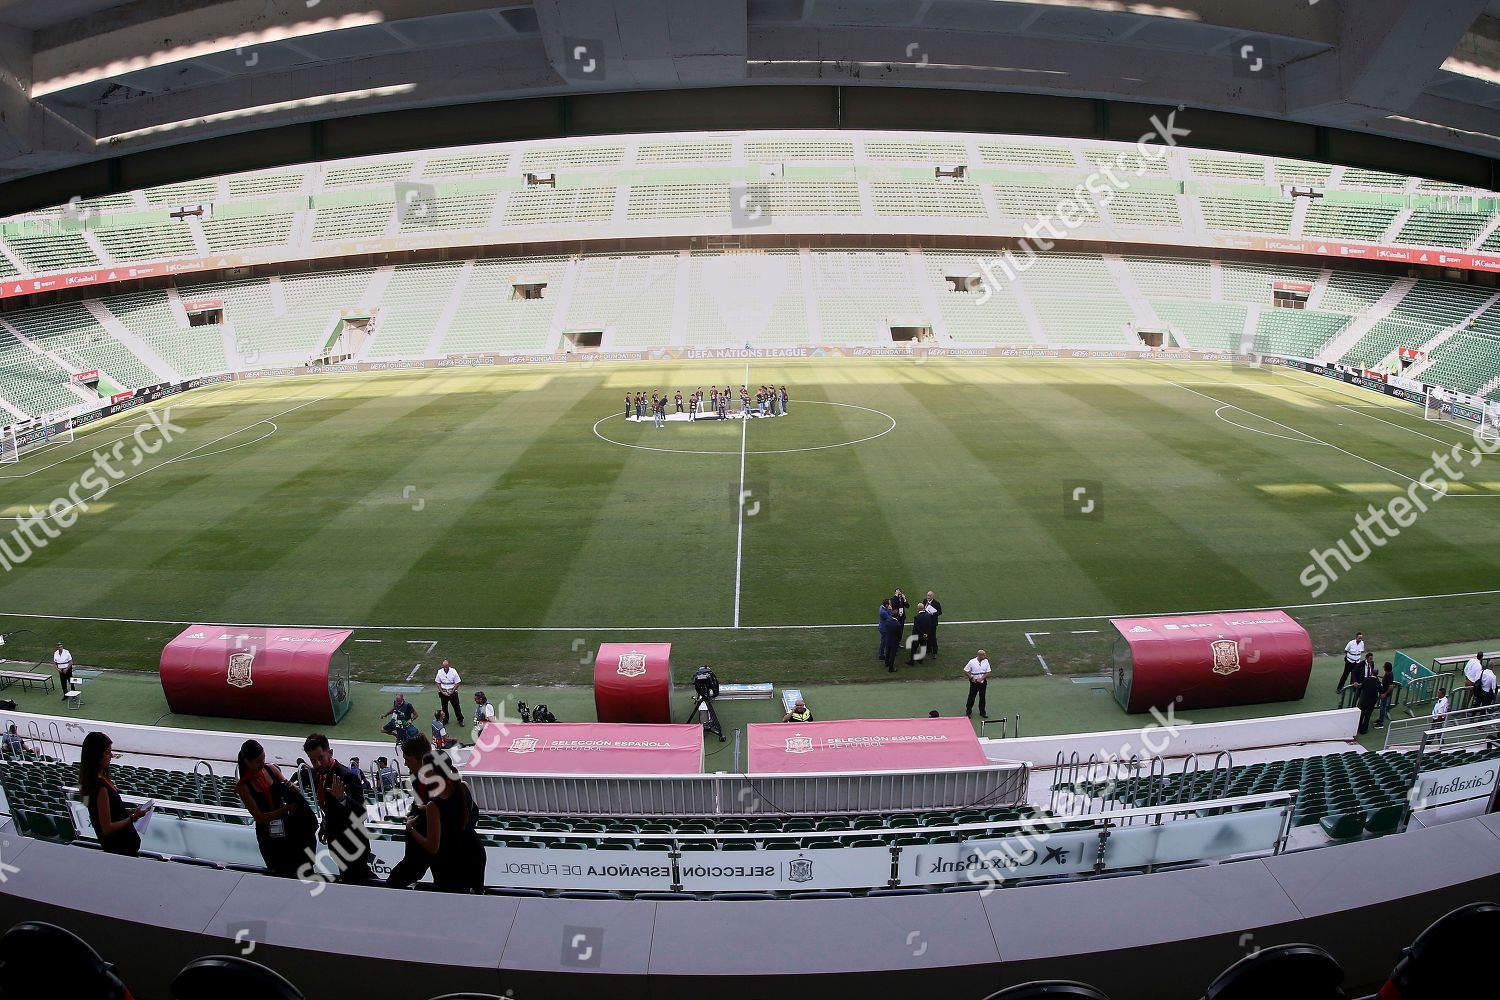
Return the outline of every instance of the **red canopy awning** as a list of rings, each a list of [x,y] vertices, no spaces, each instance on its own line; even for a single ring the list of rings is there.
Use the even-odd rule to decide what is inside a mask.
[[[170,710],[174,713],[333,725],[347,707],[346,679],[334,673],[330,662],[353,632],[342,629],[194,625],[184,630],[165,647],[160,658],[159,675]]]
[[[748,726],[748,772],[754,774],[794,772],[804,773],[926,769],[983,766],[987,761],[971,722],[965,718],[941,718],[853,720],[824,722],[752,724]]]
[[[470,754],[464,767],[466,772],[504,773],[609,774],[694,774],[702,772],[703,728],[698,724],[508,723],[493,725]]]
[[[1116,700],[1129,712],[1142,712],[1154,708],[1207,708],[1303,699],[1310,677],[1313,653],[1310,637],[1304,628],[1282,610],[1264,611],[1111,619],[1122,637],[1117,641],[1112,664]]]

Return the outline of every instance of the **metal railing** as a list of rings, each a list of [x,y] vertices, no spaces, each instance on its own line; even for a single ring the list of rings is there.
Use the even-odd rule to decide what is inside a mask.
[[[1493,720],[1500,722],[1500,704],[1451,711],[1440,726],[1429,717],[1420,717],[1389,722],[1385,734],[1384,749],[1420,746],[1429,732],[1440,732],[1447,729],[1464,727],[1472,723]]]
[[[500,814],[554,816],[674,817],[816,816],[830,814],[875,814],[914,811],[938,811],[1024,804],[1031,770],[1026,763],[1014,762],[959,769],[817,774],[705,774],[645,776],[609,776],[466,774],[480,809]]]
[[[756,843],[761,850],[775,850],[771,845],[811,840],[845,843],[875,837],[886,837],[891,863],[888,880],[874,877],[864,889],[900,884],[899,866],[904,851],[930,849],[934,845],[954,845],[962,851],[1006,851],[1000,844],[1018,844],[1021,851],[1038,855],[1053,837],[1076,845],[1097,838],[1096,859],[1073,877],[1086,878],[1113,870],[1153,871],[1158,867],[1183,863],[1175,855],[1157,861],[1155,853],[1142,861],[1139,848],[1125,860],[1111,856],[1111,838],[1135,830],[1256,810],[1276,812],[1277,833],[1268,846],[1241,845],[1247,850],[1223,850],[1198,860],[1280,854],[1286,847],[1297,796],[1293,790],[1182,804],[1130,809],[1092,817],[1038,815],[1016,820],[923,826],[898,824],[879,828],[807,831],[630,833],[547,831],[480,826],[480,836],[515,837],[591,847],[601,843],[629,843],[656,863],[671,866],[673,884],[680,890],[679,865],[688,866],[699,857],[691,844]],[[157,809],[167,816],[220,828],[224,823],[249,826],[249,815],[241,809],[157,800]],[[375,818],[364,825],[377,843],[399,842],[405,835],[404,824]],[[1002,875],[994,879],[994,888],[1045,873],[1041,869],[1025,874]],[[223,863],[233,859],[204,856],[205,847],[189,848],[179,856]],[[503,871],[492,865],[486,884],[504,888]],[[188,838],[185,843],[212,844],[216,838]],[[528,861],[541,861],[540,850],[527,851]],[[632,855],[622,850],[616,857],[626,863]],[[567,888],[565,877],[554,888]],[[250,844],[248,831],[240,838]],[[817,888],[811,883],[797,889]]]
[[[1204,797],[1193,789],[1193,779],[1206,774],[1209,779],[1207,798],[1227,796],[1234,764],[1231,751],[1219,751],[1213,755],[1212,764],[1206,768],[1200,763],[1205,754],[1193,754],[1183,758],[1181,769],[1174,774],[1168,774],[1166,760],[1159,756],[1122,758],[1091,754],[1085,759],[1075,752],[1070,755],[1059,752],[1056,759],[1050,811],[1056,813],[1082,810],[1082,815],[1092,815],[1096,808],[1102,814],[1127,809],[1114,793],[1118,785],[1140,779],[1144,770],[1146,808],[1189,804]],[[1058,809],[1058,799],[1061,792],[1070,792],[1072,809]]]

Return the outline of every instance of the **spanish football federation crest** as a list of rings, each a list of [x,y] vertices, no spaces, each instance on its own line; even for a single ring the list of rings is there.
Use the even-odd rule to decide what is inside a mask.
[[[229,685],[238,688],[246,688],[253,685],[252,671],[254,651],[234,653],[229,657],[226,680]]]
[[[802,736],[789,737],[785,741],[785,748],[786,752],[796,754],[813,752],[815,748],[813,742],[813,738]]]
[[[788,877],[790,881],[799,883],[810,881],[813,877],[813,863],[810,859],[798,858],[789,862],[788,871]]]
[[[538,744],[538,739],[534,737],[517,737],[508,748],[508,752],[521,754],[533,752],[536,748]]]
[[[1227,675],[1237,672],[1240,668],[1240,660],[1239,649],[1237,641],[1232,639],[1220,639],[1212,642],[1211,646],[1213,653],[1213,670],[1216,674]]]
[[[620,655],[617,668],[617,673],[622,676],[629,677],[634,677],[642,675],[646,672],[647,659],[646,654],[636,653],[625,653]]]

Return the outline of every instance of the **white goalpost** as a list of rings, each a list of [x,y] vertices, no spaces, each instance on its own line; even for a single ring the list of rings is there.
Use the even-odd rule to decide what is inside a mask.
[[[1474,428],[1477,436],[1485,440],[1500,440],[1500,403],[1470,397],[1471,403],[1461,400],[1452,392],[1435,386],[1427,394],[1424,404],[1424,419],[1431,421],[1448,421],[1470,428]]]
[[[1446,419],[1452,419],[1451,414],[1452,399],[1445,391],[1438,387],[1433,387],[1426,395],[1424,403],[1424,419],[1431,421],[1438,421]]]
[[[0,430],[0,465],[17,463],[24,454],[39,450],[50,445],[70,443],[75,438],[71,419],[58,420],[55,424],[50,418],[39,418],[31,421],[9,425]]]
[[[1500,440],[1500,403],[1490,402],[1484,408],[1482,412],[1482,418],[1476,435],[1483,440],[1494,441]]]

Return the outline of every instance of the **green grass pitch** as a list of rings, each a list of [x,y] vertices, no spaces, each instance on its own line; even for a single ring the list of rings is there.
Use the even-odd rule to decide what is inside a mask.
[[[661,428],[621,420],[625,391],[742,384],[745,362],[622,363],[268,380],[203,389],[161,404],[186,431],[0,578],[0,628],[16,631],[6,657],[44,659],[53,642],[67,641],[80,663],[152,670],[164,642],[190,622],[353,625],[364,642],[351,645],[357,678],[390,683],[447,655],[472,682],[586,684],[596,643],[624,639],[672,641],[679,670],[710,662],[724,679],[809,683],[886,679],[876,656],[875,608],[892,587],[941,597],[944,669],[986,647],[1002,676],[1096,671],[1113,640],[1107,615],[1290,605],[1325,653],[1362,628],[1379,649],[1494,636],[1499,584],[1500,456],[1481,462],[1451,494],[1316,598],[1299,580],[1310,553],[1348,536],[1357,514],[1404,491],[1464,430],[1424,421],[1417,408],[1300,373],[1209,363],[822,359],[749,363],[748,381],[789,386],[792,413],[782,419]],[[0,511],[12,519],[62,496],[101,450],[143,421],[139,410],[0,468]]]

